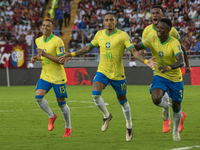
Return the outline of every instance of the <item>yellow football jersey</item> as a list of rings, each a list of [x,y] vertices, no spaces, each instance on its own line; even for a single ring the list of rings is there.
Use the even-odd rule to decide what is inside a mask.
[[[177,61],[175,57],[176,55],[181,53],[183,54],[181,47],[180,42],[174,38],[170,36],[169,37],[167,41],[163,43],[161,43],[159,37],[158,39],[157,35],[154,35],[150,37],[141,42],[140,44],[145,48],[149,47],[152,53],[152,56],[156,56],[155,60],[154,61],[158,63],[157,67],[155,67],[154,71],[154,75],[158,75],[168,79],[174,82],[178,82],[182,81],[182,73],[180,69],[180,68],[170,70],[170,71],[163,73],[157,69],[161,66],[168,66],[172,65]]]
[[[156,30],[153,26],[153,24],[149,25],[144,29],[144,30],[142,34],[142,41],[143,41],[147,38],[154,35],[157,35],[157,31]],[[169,34],[171,34],[169,35],[177,39],[178,40],[180,40],[181,39],[179,34],[177,30],[173,27],[172,27]]]
[[[51,83],[56,84],[61,84],[66,83],[67,80],[65,72],[63,65],[50,60],[48,58],[41,56],[42,64],[42,69],[41,73],[40,78]],[[62,52],[66,51],[64,49],[64,44],[62,40],[58,37],[52,34],[47,38],[46,42],[43,36],[40,37],[35,40],[35,42],[38,48],[43,49],[46,53],[51,55],[54,56],[59,56],[65,54]]]
[[[98,31],[95,36],[91,43],[92,46],[100,46],[100,60],[97,72],[101,72],[102,73],[110,79],[115,80],[122,80],[126,78],[125,75],[122,57],[123,57],[124,52],[125,48],[129,49],[135,46],[132,43],[132,41],[126,32],[120,30],[116,28],[114,32],[110,35],[109,36],[106,32],[106,29]]]

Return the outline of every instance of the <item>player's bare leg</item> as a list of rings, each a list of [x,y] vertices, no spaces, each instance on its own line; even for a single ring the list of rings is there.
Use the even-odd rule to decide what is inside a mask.
[[[112,116],[108,111],[105,105],[103,98],[102,99],[101,94],[102,90],[106,87],[106,85],[98,81],[97,81],[93,83],[92,90],[92,96],[96,106],[98,107],[103,114],[104,117],[103,122],[101,129],[104,133],[107,129],[109,124],[109,122],[112,118]]]

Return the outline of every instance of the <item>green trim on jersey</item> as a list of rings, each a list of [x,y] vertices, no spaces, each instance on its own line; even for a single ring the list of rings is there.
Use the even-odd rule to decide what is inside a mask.
[[[157,30],[153,27],[153,23],[152,25],[152,29],[157,32]]]
[[[147,48],[142,44],[144,43],[140,42],[141,46],[145,49]]]
[[[106,31],[105,29],[105,34],[108,36],[110,36],[116,33],[118,29],[116,28],[114,32],[112,34],[108,35],[106,32]]]
[[[127,48],[129,50],[133,47],[135,46],[133,45]]]
[[[64,53],[60,54],[56,55],[58,56],[61,56],[66,54]]]
[[[170,34],[168,38],[164,43],[161,43],[160,39],[158,38],[159,39],[159,43],[162,45],[164,45],[170,41],[171,37]]]
[[[54,35],[52,32],[51,35],[47,38],[46,42],[43,35],[43,41],[46,43],[50,41],[53,37]]]
[[[179,52],[175,54],[175,56],[179,54],[183,54],[183,50],[182,52]]]
[[[94,46],[91,42],[90,44],[94,47],[98,47],[98,45],[96,46]]]

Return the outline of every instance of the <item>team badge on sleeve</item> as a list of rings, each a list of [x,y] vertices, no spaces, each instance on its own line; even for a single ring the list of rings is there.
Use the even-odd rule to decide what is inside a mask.
[[[64,47],[62,46],[63,47],[59,47],[60,52],[64,52]]]
[[[181,46],[178,46],[180,52],[181,50],[182,52]]]

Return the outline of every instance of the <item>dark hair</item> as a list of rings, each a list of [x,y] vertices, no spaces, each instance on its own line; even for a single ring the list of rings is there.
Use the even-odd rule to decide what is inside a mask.
[[[158,5],[154,5],[152,8],[152,9],[157,8],[161,9],[161,10],[164,14],[164,8],[163,10],[162,6]]]
[[[52,23],[52,25],[54,25],[52,20],[48,19],[47,19],[43,21],[48,21]]]
[[[170,28],[171,29],[172,28],[172,24],[170,19],[164,18],[163,18],[159,21],[162,22],[163,22],[167,24]]]
[[[115,14],[111,12],[107,12],[104,16],[105,17],[107,15],[112,15],[116,18]]]

